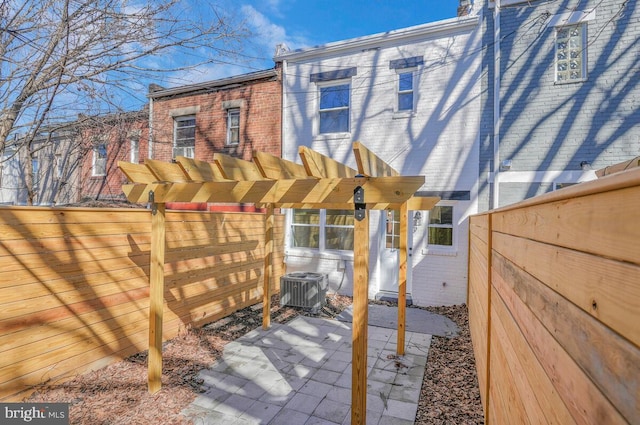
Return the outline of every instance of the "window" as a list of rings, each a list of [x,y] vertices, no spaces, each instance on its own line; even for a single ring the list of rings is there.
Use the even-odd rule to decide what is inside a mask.
[[[386,230],[385,228],[386,245],[385,245],[387,249],[399,249],[400,243],[400,230],[399,211],[395,210],[387,210],[386,213]]]
[[[586,78],[586,23],[559,27],[556,28],[556,82],[563,83],[581,81]]]
[[[428,231],[428,245],[449,246],[453,246],[453,206],[436,206],[429,212]]]
[[[93,150],[92,176],[106,176],[107,156],[107,149],[106,144],[102,143],[97,145],[93,148]]]
[[[240,124],[240,108],[227,109],[227,139],[226,141],[227,145],[235,145],[239,144]]]
[[[190,158],[195,158],[195,143],[196,121],[195,116],[191,115],[189,116],[182,116],[174,118],[174,138],[173,157],[182,156]]]
[[[130,141],[130,162],[133,163],[138,163],[139,161],[139,139],[137,138],[131,138]]]
[[[38,158],[32,158],[31,163],[32,161],[32,170],[33,186],[33,190],[37,192],[39,183],[40,181],[40,163]]]
[[[63,158],[61,154],[55,154],[54,158],[55,164],[54,162],[55,172],[54,178],[56,179],[60,179],[63,177],[64,165]]]
[[[320,236],[320,210],[316,209],[311,210],[293,210],[292,227],[292,247],[302,247],[319,249],[320,245],[319,234]]]
[[[412,111],[414,106],[413,72],[402,72],[398,74],[398,111]]]
[[[325,229],[324,228],[325,242],[325,248],[329,250],[353,250],[354,228],[354,214],[353,210],[326,210]]]
[[[320,89],[319,117],[319,134],[349,132],[349,124],[350,102],[349,95],[350,87],[349,83],[344,84],[321,86]]]
[[[309,248],[321,250],[353,250],[353,244],[354,230],[353,225],[354,215],[353,210],[321,210],[317,209],[305,210],[293,210],[292,217],[292,247],[303,248]]]

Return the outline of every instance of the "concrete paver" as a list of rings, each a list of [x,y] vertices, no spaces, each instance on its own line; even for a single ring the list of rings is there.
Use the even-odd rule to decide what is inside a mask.
[[[198,375],[203,381],[203,392],[182,412],[196,424],[208,425],[217,424],[297,424],[314,425],[349,424],[351,413],[351,323],[334,320],[301,316],[286,324],[275,324],[268,330],[256,329],[226,346],[221,359]],[[414,422],[431,336],[414,332],[406,332],[406,356],[396,357],[396,330],[369,325],[368,333],[367,424],[380,425],[402,425]]]

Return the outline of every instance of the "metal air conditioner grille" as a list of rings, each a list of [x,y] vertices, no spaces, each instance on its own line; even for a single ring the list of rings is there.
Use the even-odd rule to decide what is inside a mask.
[[[326,304],[327,282],[326,275],[318,273],[306,272],[296,272],[287,274],[281,277],[280,302],[281,306],[289,306],[309,308],[316,313]]]

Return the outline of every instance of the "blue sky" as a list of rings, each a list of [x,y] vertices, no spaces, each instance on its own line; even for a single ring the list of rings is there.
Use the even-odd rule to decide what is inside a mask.
[[[342,40],[374,34],[455,17],[459,0],[350,0],[342,1],[298,0],[222,0],[219,4],[228,13],[232,14],[235,19],[244,21],[256,36],[245,43],[244,55],[254,59],[247,59],[245,63],[239,59],[235,62],[224,66],[217,65],[198,69],[180,77],[184,83],[196,83],[273,67],[272,57],[277,44],[284,43],[291,49],[314,46]]]

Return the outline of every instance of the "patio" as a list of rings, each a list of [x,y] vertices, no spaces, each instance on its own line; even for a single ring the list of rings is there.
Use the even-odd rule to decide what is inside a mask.
[[[331,319],[300,316],[285,324],[275,324],[268,330],[256,329],[226,346],[222,358],[209,368],[200,372],[204,391],[182,412],[197,424],[348,424],[351,420],[351,387],[352,333],[351,324]],[[415,332],[406,332],[406,351],[403,357],[396,356],[397,330],[375,326],[368,326],[367,393],[366,424],[414,424],[431,335]]]

